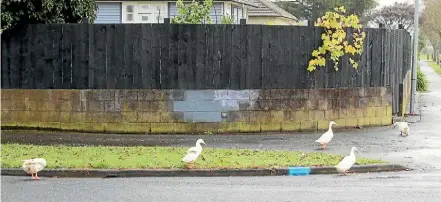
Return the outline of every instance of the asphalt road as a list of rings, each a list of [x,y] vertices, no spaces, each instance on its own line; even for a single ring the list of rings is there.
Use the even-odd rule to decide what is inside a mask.
[[[296,201],[320,201],[359,202],[368,201],[409,202],[413,201],[424,202],[439,201],[441,197],[441,172],[422,173],[413,171],[414,172],[355,174],[348,176],[331,175],[263,177],[218,177],[150,178],[114,178],[104,179],[96,178],[92,179],[44,178],[39,181],[31,181],[29,177],[10,177],[2,176],[1,195],[1,202],[31,201],[36,202],[88,202],[105,201],[109,202],[134,201],[155,201],[168,202],[193,201],[228,202],[237,201],[246,202],[275,201],[279,202]]]

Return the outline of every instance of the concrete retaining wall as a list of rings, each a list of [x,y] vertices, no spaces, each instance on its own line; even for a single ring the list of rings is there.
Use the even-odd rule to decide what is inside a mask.
[[[1,110],[2,126],[36,127],[95,132],[159,133],[182,133],[205,132],[221,133],[232,132],[289,131],[310,131],[327,129],[329,120],[335,121],[339,127],[350,127],[376,125],[388,125],[392,123],[392,97],[390,89],[385,87],[364,88],[314,89],[279,89],[257,90],[154,90],[150,89],[140,90],[66,90],[62,89],[40,90],[6,89],[1,91]]]

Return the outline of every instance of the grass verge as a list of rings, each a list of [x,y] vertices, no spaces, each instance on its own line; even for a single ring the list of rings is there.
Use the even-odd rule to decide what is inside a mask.
[[[437,74],[441,74],[441,65],[437,65],[436,62],[430,61],[428,63]]]
[[[22,164],[21,160],[27,159],[33,157],[44,157],[47,161],[47,168],[95,168],[104,169],[117,168],[121,169],[136,168],[152,169],[167,168],[184,168],[184,163],[180,160],[185,154],[188,148],[178,147],[89,147],[51,146],[46,146],[15,144],[2,144],[1,150],[2,156],[1,168],[20,168]],[[290,151],[271,151],[240,149],[220,149],[206,148],[198,159],[195,164],[195,168],[261,168],[295,166],[335,166],[342,158],[342,156],[329,154],[318,152],[305,153],[306,155],[302,158],[304,152]],[[358,158],[357,163],[361,165],[387,163],[383,161],[370,159]]]

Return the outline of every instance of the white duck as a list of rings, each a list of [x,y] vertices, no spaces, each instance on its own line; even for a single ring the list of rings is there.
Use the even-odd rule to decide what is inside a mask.
[[[334,122],[335,121],[330,121],[329,123],[329,127],[327,132],[324,133],[321,137],[314,141],[321,144],[322,145],[322,149],[326,149],[328,143],[332,140],[333,136],[332,125],[339,125]]]
[[[182,161],[186,163],[191,163],[192,165],[192,167],[194,167],[194,163],[198,157],[201,153],[203,149],[202,148],[201,143],[205,145],[206,145],[203,139],[198,139],[195,147],[192,147],[187,150],[187,154],[182,158]],[[189,167],[187,164],[187,168]]]
[[[354,165],[356,161],[356,157],[354,152],[356,151],[358,154],[358,151],[356,147],[352,147],[349,156],[345,156],[339,163],[339,164],[335,166],[338,172],[343,173],[345,174],[343,175],[347,175],[349,169]]]
[[[400,131],[400,136],[403,136],[404,133],[406,137],[407,136],[409,135],[409,129],[410,131],[409,124],[410,123],[404,122],[395,122],[393,125],[395,129],[397,125],[398,127],[398,128]]]
[[[43,158],[34,158],[32,159],[23,160],[22,159],[23,163],[22,167],[25,172],[32,175],[32,179],[40,179],[37,174],[37,173],[45,168],[47,164],[46,160]],[[35,173],[35,177],[34,175]]]

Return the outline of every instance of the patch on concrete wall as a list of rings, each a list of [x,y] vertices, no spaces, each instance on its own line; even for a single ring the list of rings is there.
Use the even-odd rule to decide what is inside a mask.
[[[172,100],[172,112],[183,112],[184,116],[184,121],[189,122],[219,122],[229,119],[228,114],[235,111],[239,111],[254,105],[255,101],[259,96],[259,90],[185,90],[179,91],[183,94],[178,101],[173,100],[178,93],[173,90],[170,94],[170,100]]]

